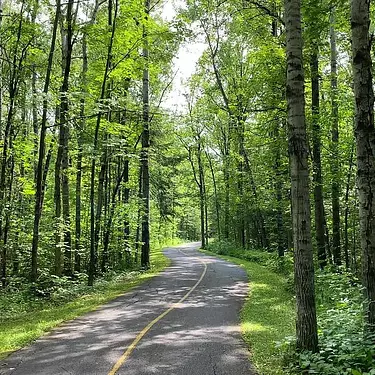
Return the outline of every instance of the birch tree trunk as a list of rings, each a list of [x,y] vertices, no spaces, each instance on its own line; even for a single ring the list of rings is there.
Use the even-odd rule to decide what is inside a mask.
[[[308,350],[318,352],[318,343],[314,283],[314,273],[313,254],[311,238],[311,220],[309,191],[308,147],[307,143],[304,106],[305,106],[304,93],[304,75],[302,59],[301,7],[300,0],[285,0],[286,45],[287,61],[287,78],[286,87],[287,109],[288,135],[291,181],[292,210],[294,239],[295,279],[297,312],[296,329],[298,350]]]
[[[365,296],[368,302],[365,307],[365,320],[371,331],[375,331],[375,193],[375,144],[374,115],[373,111],[374,103],[371,51],[371,43],[369,38],[370,16],[369,12],[370,6],[370,0],[352,0],[351,7],[352,53],[352,63],[354,83],[354,92],[356,105],[355,130],[357,157],[357,181],[359,201],[360,230],[361,234],[363,285]]]

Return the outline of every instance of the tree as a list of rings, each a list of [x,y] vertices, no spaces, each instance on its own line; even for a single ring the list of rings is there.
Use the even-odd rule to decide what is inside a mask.
[[[96,273],[98,255],[97,253],[99,241],[100,222],[102,210],[102,207],[104,175],[106,166],[106,151],[101,158],[101,169],[99,177],[99,182],[97,198],[98,202],[95,211],[95,187],[96,161],[99,139],[99,133],[102,117],[102,112],[100,109],[97,114],[96,119],[93,148],[94,152],[91,163],[90,196],[90,249],[89,272],[88,285],[92,287]],[[104,73],[101,85],[99,103],[101,105],[108,93],[108,87],[107,85],[109,72],[112,64],[112,54],[116,28],[116,21],[118,9],[118,0],[115,0],[115,4],[114,17],[112,14],[112,0],[109,0],[108,5],[108,25],[110,29],[110,37],[108,47]]]
[[[287,101],[289,153],[290,163],[292,208],[294,243],[294,260],[297,314],[296,330],[297,336],[297,348],[303,350],[318,351],[318,344],[314,281],[314,269],[311,236],[311,228],[309,188],[308,151],[306,135],[304,89],[304,76],[302,58],[301,0],[285,0],[285,7],[287,70],[286,96]]]
[[[338,87],[337,76],[337,49],[335,25],[334,26],[335,18],[335,11],[333,7],[331,11],[330,23],[331,21],[330,30],[331,64],[331,91],[332,119],[332,161],[331,165],[332,171],[332,212],[333,232],[332,239],[334,263],[337,265],[341,265],[341,251],[340,228],[340,187],[339,164],[339,155],[338,151],[339,141],[339,118],[337,96]]]
[[[45,80],[43,92],[44,96],[40,133],[38,161],[36,173],[36,184],[35,203],[34,218],[33,235],[31,257],[31,267],[30,278],[34,283],[37,279],[38,272],[37,267],[38,255],[39,233],[40,222],[42,211],[44,197],[46,177],[49,167],[50,157],[48,152],[47,157],[45,160],[46,146],[45,142],[47,129],[48,99],[48,95],[51,78],[53,60],[54,56],[56,41],[58,27],[61,11],[61,7],[60,0],[57,0],[56,7],[56,11],[54,19],[52,35]]]
[[[148,30],[148,24],[150,9],[150,0],[145,0],[145,19],[143,29],[143,56],[144,60],[143,77],[142,97],[143,103],[143,115],[142,119],[143,123],[141,159],[142,203],[142,226],[141,230],[142,236],[141,265],[145,268],[149,268],[150,264],[150,231],[149,227],[150,223],[150,197],[149,174],[149,159],[150,137],[149,93],[149,53]]]
[[[357,158],[357,180],[359,203],[359,210],[362,256],[362,272],[364,292],[366,298],[365,313],[365,321],[371,331],[375,332],[375,196],[374,192],[375,186],[375,140],[374,117],[374,100],[372,71],[371,44],[369,35],[370,19],[370,1],[364,0],[352,0],[351,9],[352,53],[352,63],[354,83],[354,90],[356,107],[355,124],[355,131]]]

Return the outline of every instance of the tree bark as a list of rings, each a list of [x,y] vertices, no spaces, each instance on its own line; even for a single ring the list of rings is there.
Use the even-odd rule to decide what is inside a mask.
[[[20,80],[20,76],[27,47],[24,47],[19,57],[24,17],[24,3],[22,3],[20,12],[15,45],[10,66],[8,92],[9,98],[8,109],[4,132],[0,166],[0,240],[1,272],[1,277],[4,287],[6,283],[7,255],[7,249],[6,244],[7,230],[6,230],[9,212],[9,206],[10,202],[6,200],[7,180],[13,181],[13,177],[9,175],[14,171],[9,167],[10,161],[14,157],[11,155],[12,143],[13,123],[16,110],[16,102]],[[11,184],[8,188],[11,195],[12,187]],[[2,3],[0,6],[2,9]]]
[[[129,183],[129,160],[127,156],[125,156],[124,165],[124,187],[123,202],[126,207],[129,203],[130,194]],[[124,224],[124,235],[125,251],[126,259],[127,263],[130,263],[130,227],[129,216],[127,212],[125,217]]]
[[[323,189],[323,184],[321,158],[320,109],[319,94],[320,96],[319,79],[319,71],[318,48],[314,45],[310,63],[311,71],[312,97],[312,103],[311,107],[312,115],[312,126],[313,158],[313,173],[315,217],[315,234],[317,245],[317,252],[319,265],[322,270],[327,264],[326,258],[325,245],[325,223],[324,212]]]
[[[37,280],[38,243],[39,245],[39,229],[42,212],[45,181],[44,174],[46,174],[45,168],[46,166],[48,171],[49,162],[45,161],[45,151],[46,147],[45,142],[47,126],[48,96],[51,75],[52,71],[53,59],[55,48],[57,32],[61,9],[60,0],[56,0],[56,9],[53,27],[51,43],[48,60],[46,75],[43,92],[43,109],[39,139],[39,149],[38,162],[36,174],[36,186],[35,203],[34,216],[33,235],[31,255],[31,269],[30,278],[33,283]]]
[[[202,248],[206,247],[208,243],[208,233],[207,235],[208,227],[207,212],[206,191],[204,171],[202,161],[202,147],[200,133],[197,138],[197,156],[198,168],[199,184],[200,200],[201,222],[201,226],[202,232],[201,236],[202,240]]]
[[[349,161],[349,169],[347,179],[345,197],[345,203],[344,226],[344,248],[345,264],[347,271],[350,267],[349,250],[349,238],[348,234],[349,222],[349,196],[350,192],[352,175],[354,150],[354,142],[353,145],[351,149]]]
[[[0,74],[0,140],[4,139],[3,138],[3,109],[2,111],[3,105],[3,75],[4,74]],[[3,6],[4,8],[3,0],[0,0],[0,32],[4,31],[3,30]],[[3,51],[4,50],[0,49],[0,72],[2,73],[3,71]]]
[[[212,179],[214,190],[215,205],[216,217],[217,233],[218,239],[220,242],[221,238],[220,217],[220,204],[218,196],[217,188],[217,184],[214,170],[212,160],[207,151],[206,153],[206,157],[208,161],[212,178]]]
[[[144,45],[143,48],[143,57],[145,66],[143,72],[143,88],[142,92],[143,102],[143,123],[142,144],[141,157],[142,179],[142,200],[143,204],[142,221],[142,231],[141,267],[148,269],[150,265],[150,197],[149,162],[150,134],[149,125],[150,127],[149,106],[149,55],[148,32],[148,25],[144,25],[143,32]],[[150,0],[145,0],[145,18],[147,24],[150,10]]]
[[[62,150],[59,144],[55,164],[55,181],[54,192],[55,214],[55,242],[54,265],[54,274],[58,276],[62,276],[62,254],[61,231],[62,227],[61,216],[61,164]]]
[[[359,203],[359,210],[362,256],[362,268],[364,292],[367,301],[365,309],[365,321],[371,331],[375,332],[375,193],[375,136],[373,107],[374,101],[371,50],[371,43],[369,38],[370,16],[370,0],[352,0],[351,7],[352,53],[352,64],[354,83],[354,92],[356,105],[355,124],[355,130],[357,157],[357,180]]]
[[[83,97],[80,101],[80,112],[81,120],[79,128],[77,130],[77,141],[78,151],[77,155],[76,188],[76,196],[75,209],[76,213],[75,218],[75,252],[74,257],[75,261],[74,270],[77,272],[81,272],[81,254],[80,256],[81,248],[81,201],[82,179],[82,166],[83,152],[82,135],[86,127],[85,118],[85,98]],[[87,37],[84,33],[82,41],[82,89],[84,93],[87,93],[87,75],[88,67],[87,44]]]
[[[260,247],[268,249],[269,245],[269,241],[265,225],[265,221],[260,207],[258,201],[259,197],[258,196],[257,187],[255,183],[251,166],[249,156],[244,148],[243,154],[245,163],[245,170],[248,174],[250,185],[253,195],[255,201],[256,215],[256,221],[258,222],[257,226],[259,235],[259,243]]]
[[[340,159],[338,150],[339,142],[339,117],[337,97],[337,59],[336,34],[334,24],[335,20],[334,9],[331,11],[330,24],[331,22],[330,31],[331,63],[331,96],[332,118],[332,150],[331,161],[332,183],[331,189],[332,193],[332,249],[334,264],[339,266],[341,263],[341,250],[340,227],[340,187],[339,164]]]
[[[283,212],[283,179],[281,167],[280,136],[279,127],[279,123],[275,123],[274,135],[276,144],[274,159],[275,177],[276,212],[277,230],[277,245],[278,253],[279,257],[283,257],[287,248],[286,234],[285,230]]]
[[[104,248],[103,251],[102,263],[101,267],[103,272],[105,272],[108,264],[109,258],[109,249],[110,237],[112,226],[115,211],[116,199],[117,195],[120,190],[121,184],[125,176],[128,171],[128,167],[125,163],[122,173],[118,176],[115,187],[114,187],[110,203],[109,204],[109,208],[108,217],[106,221],[106,225],[104,230],[103,243]]]
[[[58,149],[55,166],[55,210],[56,224],[55,273],[61,276],[61,265],[62,247],[64,251],[63,271],[65,276],[72,276],[71,243],[70,214],[69,189],[69,180],[68,176],[69,162],[68,150],[69,140],[69,129],[68,116],[69,106],[68,95],[73,43],[73,26],[72,24],[73,0],[69,0],[66,9],[66,14],[61,21],[61,27],[63,80],[60,90],[60,103],[58,120],[59,138]],[[61,232],[63,235],[63,240],[61,244]]]
[[[66,24],[67,22],[66,37],[66,63],[64,73],[63,83],[61,89],[60,129],[61,145],[62,146],[61,175],[62,198],[63,228],[64,258],[64,275],[69,276],[73,275],[72,274],[71,232],[70,211],[69,174],[69,139],[70,133],[68,117],[69,105],[68,94],[73,45],[73,8],[74,0],[69,0],[67,7]]]
[[[100,225],[101,207],[97,206],[97,210],[95,213],[95,185],[96,161],[99,139],[99,130],[102,116],[102,112],[100,110],[97,116],[95,128],[93,154],[91,165],[90,192],[90,252],[88,272],[88,285],[92,286],[94,281],[97,265],[97,251],[99,231],[96,225],[98,222]],[[115,6],[114,15],[112,19],[112,0],[109,0],[108,11],[108,23],[111,28],[111,34],[108,46],[107,56],[105,70],[102,82],[100,98],[98,99],[100,104],[106,96],[108,76],[111,64],[112,56],[112,52],[115,34],[118,8],[118,0],[115,0]],[[98,205],[100,202],[99,200],[102,193],[98,192]],[[99,182],[99,189],[100,187],[100,180]]]
[[[292,209],[294,240],[295,281],[297,312],[296,328],[297,340],[296,344],[298,350],[308,350],[314,352],[318,352],[318,342],[314,282],[314,275],[313,252],[311,238],[311,221],[309,191],[308,148],[307,141],[304,108],[305,104],[304,95],[304,75],[302,59],[301,0],[285,0],[286,47],[287,59],[287,74],[286,89],[289,154],[290,162]]]
[[[38,76],[37,78],[36,65],[34,62],[31,69],[32,71],[31,83],[32,97],[32,118],[34,138],[34,181],[36,185],[37,165],[38,143],[38,124],[37,101],[36,102],[37,95],[37,87],[36,87]],[[35,0],[33,9],[31,17],[31,23],[35,28],[35,24],[39,6],[39,0]]]

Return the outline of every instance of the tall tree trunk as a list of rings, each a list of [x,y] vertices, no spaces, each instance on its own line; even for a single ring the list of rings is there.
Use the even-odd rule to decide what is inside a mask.
[[[32,118],[34,138],[34,181],[36,185],[37,165],[38,143],[38,126],[37,99],[36,101],[37,95],[37,86],[36,88],[37,80],[37,76],[36,65],[37,64],[33,63],[31,68],[32,72],[31,83],[32,97]],[[31,22],[35,30],[36,30],[35,24],[38,11],[39,7],[39,0],[35,0],[31,18]]]
[[[81,200],[82,178],[82,165],[83,151],[82,142],[80,139],[81,135],[78,135],[78,148],[77,161],[76,184],[76,195],[75,210],[76,214],[75,219],[75,238],[74,267],[75,272],[81,272]]]
[[[36,185],[35,202],[34,217],[33,234],[31,256],[31,270],[30,277],[32,282],[36,282],[37,276],[38,246],[39,242],[39,229],[43,203],[45,179],[44,176],[47,172],[45,166],[48,170],[49,163],[45,162],[45,153],[46,147],[45,142],[47,126],[48,99],[47,95],[49,91],[50,80],[52,71],[53,59],[55,48],[57,32],[61,9],[60,0],[56,0],[56,9],[53,27],[51,43],[49,54],[43,93],[43,109],[39,139],[39,151],[36,178]]]
[[[111,210],[111,198],[110,194],[111,184],[111,164],[107,158],[106,163],[106,169],[104,179],[103,203],[104,207],[103,224],[104,222],[103,233],[103,249],[102,253],[101,270],[103,274],[107,271],[109,260],[109,244],[111,232],[111,227],[107,227],[109,222],[108,220],[110,215],[109,213]],[[115,194],[113,204],[113,210],[115,207],[115,202],[116,196]],[[111,226],[112,222],[111,220],[110,226]]]
[[[143,40],[144,38],[143,55],[145,66],[143,72],[143,88],[142,92],[143,102],[143,122],[142,145],[141,157],[142,177],[142,199],[143,203],[142,224],[142,241],[141,262],[141,266],[148,269],[150,265],[150,198],[149,164],[150,133],[149,128],[150,124],[149,109],[149,55],[148,32],[148,25],[147,25],[150,9],[150,0],[145,0],[145,12],[146,24],[143,28]]]
[[[258,222],[257,228],[259,228],[258,234],[259,232],[260,247],[264,248],[268,248],[269,244],[268,237],[265,225],[265,221],[260,207],[258,202],[259,198],[256,185],[254,179],[252,170],[249,157],[245,149],[244,148],[243,153],[245,164],[245,170],[248,174],[250,185],[253,195],[255,203],[256,213],[256,219]]]
[[[285,0],[286,47],[287,59],[287,76],[286,87],[288,134],[291,182],[292,211],[294,239],[295,282],[297,311],[296,331],[297,337],[297,349],[318,352],[318,342],[315,298],[313,253],[311,237],[311,221],[309,191],[308,148],[307,141],[304,108],[305,104],[304,95],[304,75],[302,59],[301,5],[300,0]]]
[[[229,241],[230,233],[230,183],[231,157],[230,157],[232,145],[233,130],[234,118],[232,108],[223,83],[216,60],[219,44],[219,32],[217,35],[218,40],[213,41],[204,20],[200,19],[202,29],[203,28],[209,48],[212,67],[215,75],[215,79],[224,103],[225,108],[229,118],[228,120],[227,131],[222,131],[224,145],[223,149],[224,153],[224,174],[223,172],[225,190],[224,213],[224,238]]]
[[[203,178],[203,184],[204,188],[203,193],[204,193],[205,209],[205,230],[206,242],[206,246],[208,245],[209,241],[209,232],[208,215],[208,200],[206,186]]]
[[[224,157],[224,181],[225,191],[224,212],[224,239],[229,240],[230,231],[229,227],[230,227],[230,179],[230,171],[229,173],[230,167],[230,161],[229,150],[227,149],[225,154]]]
[[[72,55],[73,41],[72,19],[73,5],[73,0],[69,0],[66,9],[66,15],[62,18],[61,23],[62,57],[62,67],[63,81],[60,90],[60,106],[56,118],[58,122],[59,136],[58,148],[55,166],[55,216],[56,220],[55,239],[55,275],[61,275],[62,271],[62,264],[62,247],[64,251],[64,274],[68,276],[72,276],[71,245],[70,214],[68,169],[69,165],[68,154],[69,134],[68,113],[69,109],[68,94]],[[63,240],[61,243],[61,234],[63,234]]]
[[[365,320],[370,330],[375,332],[375,193],[375,148],[374,109],[374,98],[372,72],[371,43],[369,38],[370,16],[370,0],[352,0],[351,7],[352,53],[352,63],[354,83],[354,91],[356,104],[355,127],[357,158],[357,181],[359,201],[359,213],[361,237],[363,282],[365,298],[368,302],[365,309]]]
[[[283,196],[282,192],[283,188],[283,178],[281,168],[281,161],[280,140],[279,123],[275,123],[274,135],[276,143],[276,147],[274,159],[275,177],[276,206],[277,235],[277,245],[279,258],[285,256],[285,250],[287,247],[286,235],[284,223],[283,212]]]
[[[205,248],[207,243],[206,229],[206,222],[205,218],[206,214],[206,209],[205,211],[206,203],[205,198],[204,173],[201,155],[202,151],[201,146],[201,139],[199,132],[199,130],[195,136],[196,146],[196,155],[198,166],[196,167],[194,163],[194,156],[191,145],[183,144],[188,152],[188,159],[190,163],[192,169],[194,180],[199,190],[199,197],[200,219],[201,248]]]
[[[244,199],[244,146],[244,142],[245,122],[242,116],[237,116],[237,129],[238,145],[239,155],[240,159],[237,166],[238,177],[238,181],[237,188],[238,192],[239,202],[237,206],[238,225],[238,230],[239,242],[242,248],[245,248],[245,212],[243,203]]]
[[[142,185],[143,182],[142,177],[142,168],[141,164],[139,168],[138,179],[138,203],[137,222],[137,226],[135,236],[135,254],[134,261],[136,265],[138,265],[139,259],[139,253],[141,229],[142,210],[143,208],[142,194],[143,190]]]
[[[344,252],[346,269],[350,269],[349,248],[349,238],[348,234],[349,222],[349,196],[351,185],[352,171],[353,167],[354,145],[354,143],[353,143],[350,154],[349,163],[349,169],[347,177],[346,189],[345,196],[345,204],[344,227]]]
[[[94,140],[93,155],[91,165],[90,192],[90,251],[88,273],[88,285],[92,286],[94,281],[97,265],[97,251],[99,230],[96,226],[97,223],[100,223],[101,207],[97,207],[97,210],[95,214],[95,185],[96,161],[99,139],[99,132],[102,114],[100,110],[97,116],[95,129]],[[112,52],[115,34],[118,8],[118,0],[115,0],[115,8],[113,18],[112,15],[112,0],[109,0],[108,7],[108,23],[111,28],[111,34],[107,54],[106,65],[101,88],[101,92],[99,100],[99,104],[103,101],[106,95],[108,78],[112,57]],[[98,191],[98,203],[101,195]],[[99,182],[99,188],[100,186],[100,180]]]
[[[24,17],[24,3],[22,3],[20,11],[16,40],[12,58],[10,65],[10,73],[8,90],[9,102],[7,107],[8,111],[5,126],[3,141],[0,164],[0,245],[1,249],[0,253],[1,259],[1,277],[3,285],[6,285],[7,252],[6,245],[4,242],[4,236],[5,230],[3,223],[7,221],[6,195],[7,185],[7,181],[9,177],[9,161],[12,157],[11,152],[13,126],[13,122],[16,109],[16,100],[18,93],[18,88],[20,80],[20,75],[25,55],[24,51],[19,58],[19,50],[22,33]]]
[[[3,240],[4,234],[4,230],[3,223],[6,222],[7,211],[6,204],[6,185],[8,174],[9,176],[8,166],[11,140],[11,133],[14,111],[14,106],[16,93],[13,81],[11,80],[10,88],[9,93],[10,97],[10,101],[6,123],[5,128],[4,136],[3,147],[1,158],[1,162],[0,189],[0,226],[1,270],[1,280],[4,287],[6,284],[7,256],[7,250],[6,245]]]
[[[61,216],[61,167],[62,149],[59,143],[55,164],[55,181],[54,192],[55,214],[55,242],[54,265],[54,274],[61,277],[62,271],[62,255],[61,232],[62,227]]]
[[[128,170],[128,167],[125,163],[123,170],[117,179],[115,187],[114,187],[110,203],[109,204],[109,210],[103,237],[103,245],[104,247],[103,252],[102,263],[101,267],[103,272],[105,272],[108,264],[109,258],[109,249],[110,237],[115,210],[116,204],[116,199],[121,186],[121,182],[122,182]]]
[[[2,111],[3,105],[3,51],[4,50],[0,49],[0,140],[2,140],[3,134],[3,109]],[[3,5],[3,0],[0,0],[0,31],[2,34],[3,30],[3,9],[4,3]]]
[[[78,148],[77,159],[76,186],[75,192],[76,196],[75,213],[75,242],[74,265],[74,270],[77,272],[81,272],[81,247],[82,249],[81,240],[81,201],[82,179],[82,171],[83,145],[82,136],[84,133],[86,125],[85,116],[85,96],[83,96],[80,101],[80,115],[81,119],[79,128],[77,130],[77,144]],[[82,37],[82,91],[84,95],[88,92],[87,82],[88,62],[87,34],[85,30]],[[94,23],[99,4],[97,0],[96,1],[89,25]]]
[[[74,0],[68,0],[66,20],[67,25],[66,34],[66,62],[62,87],[61,88],[60,135],[62,151],[61,168],[62,205],[63,217],[63,232],[64,254],[64,273],[67,277],[72,275],[72,263],[71,240],[70,204],[69,183],[69,138],[70,134],[68,116],[69,107],[68,94],[72,56],[73,42],[73,8]]]
[[[201,245],[203,249],[207,246],[207,238],[206,233],[207,229],[206,222],[206,212],[205,208],[206,206],[205,193],[205,189],[204,174],[201,155],[202,150],[201,149],[201,139],[198,135],[197,153],[198,169],[198,179],[199,183],[198,184],[199,188],[200,200],[200,208],[201,230]]]
[[[314,45],[310,63],[311,71],[312,97],[312,103],[311,107],[312,115],[312,126],[313,158],[313,170],[315,219],[315,233],[317,245],[317,252],[319,265],[322,270],[327,264],[326,258],[325,245],[325,226],[323,194],[323,184],[321,158],[320,111],[319,94],[320,96],[319,81],[319,71],[318,48]]]
[[[331,95],[332,117],[332,150],[331,161],[332,183],[331,189],[332,191],[332,226],[333,230],[332,235],[332,250],[334,262],[337,265],[341,265],[341,251],[340,228],[340,193],[339,158],[338,146],[339,144],[339,131],[338,127],[339,123],[339,117],[337,97],[337,60],[336,35],[334,23],[335,21],[335,10],[331,10],[330,29],[331,64]]]
[[[83,96],[80,101],[80,113],[81,119],[79,128],[77,130],[77,144],[78,148],[77,159],[76,184],[75,227],[75,262],[74,270],[81,273],[81,254],[80,256],[81,248],[81,200],[82,178],[82,166],[83,152],[82,135],[86,127],[85,116],[85,99]],[[83,93],[87,93],[87,76],[88,66],[87,43],[87,36],[84,32],[82,39],[82,89]]]
[[[9,167],[8,188],[7,201],[8,203],[4,213],[5,217],[5,222],[3,231],[2,246],[2,256],[3,254],[2,261],[1,278],[3,287],[6,286],[7,276],[7,260],[8,240],[12,211],[12,203],[14,172],[14,168],[15,164],[14,160],[14,156],[11,154],[8,161]],[[13,146],[12,136],[11,135],[9,149],[12,150]]]
[[[277,232],[277,245],[279,258],[285,256],[285,249],[287,248],[286,239],[283,216],[283,209],[282,211],[283,203],[283,196],[282,192],[283,186],[283,182],[281,168],[281,154],[279,144],[280,138],[279,123],[275,122],[274,134],[276,145],[274,166],[275,170],[275,189],[276,195],[276,210]],[[273,17],[271,27],[271,33],[274,38],[278,38],[277,20]],[[274,0],[272,3],[272,12],[277,15],[277,8],[276,3]]]
[[[206,153],[206,157],[208,161],[211,173],[214,190],[215,206],[216,215],[217,235],[220,242],[221,239],[220,216],[220,204],[218,196],[217,188],[217,184],[214,170],[213,165],[211,158],[207,152]]]
[[[107,151],[106,149],[102,156],[101,161],[101,169],[100,169],[98,185],[97,200],[95,220],[94,242],[95,250],[95,254],[98,254],[99,242],[100,238],[101,222],[101,216],[103,207],[105,190],[104,188],[105,178],[107,171],[108,160],[107,157]]]
[[[130,194],[129,183],[129,159],[126,155],[124,162],[124,187],[123,202],[126,207],[129,203]],[[124,232],[125,252],[128,263],[130,260],[130,227],[129,216],[127,212],[126,214],[124,224]]]

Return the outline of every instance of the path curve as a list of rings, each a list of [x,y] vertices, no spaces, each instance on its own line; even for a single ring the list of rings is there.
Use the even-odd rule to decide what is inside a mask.
[[[230,263],[198,252],[199,243],[192,243],[164,250],[165,255],[172,259],[172,265],[159,275],[124,295],[104,305],[95,311],[61,325],[26,348],[19,350],[0,363],[0,375],[108,375],[112,373],[128,375],[252,375],[256,374],[248,360],[249,354],[241,338],[238,319],[240,310],[248,291],[246,274],[244,270]],[[135,345],[133,340],[153,321],[155,321]],[[123,362],[124,354],[133,342],[134,347]]]

